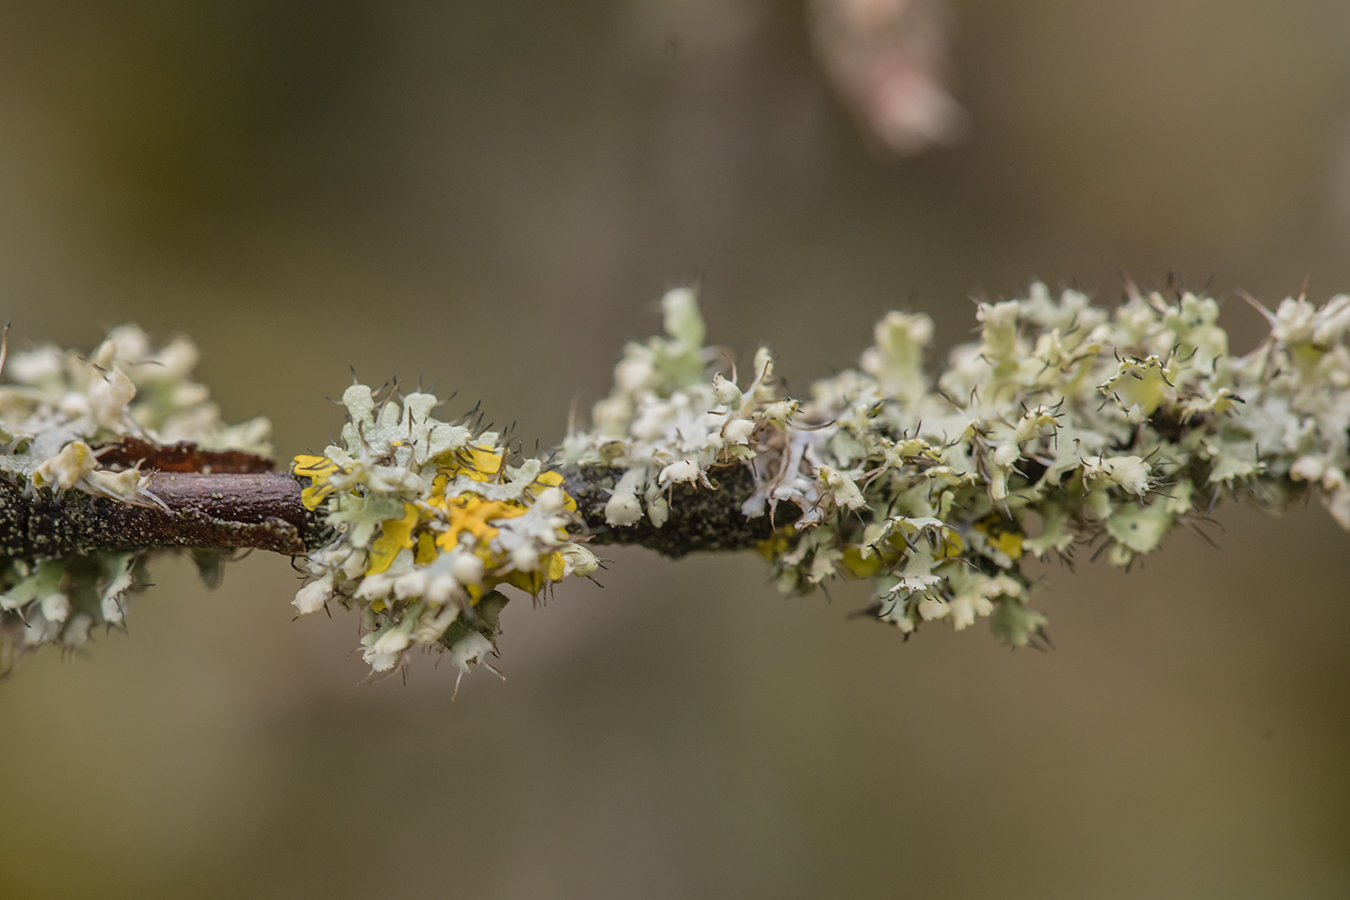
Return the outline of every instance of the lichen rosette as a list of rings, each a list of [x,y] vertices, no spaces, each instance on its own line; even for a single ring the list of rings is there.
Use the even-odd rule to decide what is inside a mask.
[[[432,414],[439,401],[424,392],[377,400],[369,387],[357,383],[342,395],[349,415],[340,446],[328,446],[322,456],[297,456],[293,472],[308,481],[301,498],[306,508],[322,512],[333,539],[307,558],[308,571],[315,579],[300,590],[293,603],[301,614],[313,613],[334,600],[362,611],[364,657],[375,673],[394,670],[418,647],[446,648],[462,673],[494,652],[498,613],[506,598],[497,589],[505,585],[536,596],[567,577],[590,575],[599,565],[594,555],[569,535],[577,504],[561,487],[563,477],[536,458],[510,465],[498,434],[436,419]]]

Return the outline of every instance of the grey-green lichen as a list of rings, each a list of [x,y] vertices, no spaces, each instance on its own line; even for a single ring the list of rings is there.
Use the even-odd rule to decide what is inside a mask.
[[[507,599],[497,588],[506,584],[533,595],[570,576],[587,576],[599,566],[594,556],[571,538],[568,528],[576,524],[576,502],[562,489],[563,477],[535,457],[509,464],[511,455],[498,434],[476,428],[466,421],[444,422],[432,414],[439,400],[427,393],[376,397],[369,386],[354,384],[342,396],[349,415],[340,444],[327,447],[322,456],[297,456],[294,473],[310,482],[301,495],[305,506],[322,514],[331,531],[331,541],[309,555],[305,563],[315,580],[302,587],[292,602],[301,615],[324,609],[331,600],[362,611],[362,655],[375,674],[399,669],[417,647],[446,650],[461,674],[496,650],[497,614]]]
[[[1213,298],[1128,291],[1124,304],[1106,311],[1075,290],[1055,295],[1037,283],[1025,298],[978,306],[981,340],[956,347],[936,379],[923,367],[934,324],[924,314],[889,313],[856,368],[816,383],[805,398],[785,397],[767,349],[742,373],[709,347],[693,291],[674,289],[663,300],[666,334],[626,348],[611,394],[594,407],[592,430],[570,433],[551,461],[513,456],[497,434],[433,416],[437,398],[421,393],[381,396],[358,384],[343,394],[349,417],[341,439],[319,456],[296,457],[293,473],[306,487],[280,479],[303,509],[285,524],[296,537],[270,549],[319,546],[303,560],[309,580],[293,600],[302,615],[335,601],[362,611],[364,657],[377,673],[397,670],[418,646],[445,649],[461,672],[493,653],[505,585],[534,594],[598,566],[584,542],[639,543],[670,554],[758,545],[784,591],[800,594],[831,578],[869,579],[876,591],[869,613],[907,633],[938,619],[960,630],[987,616],[995,634],[1015,646],[1037,643],[1045,617],[1026,606],[1034,584],[1021,566],[1028,557],[1068,556],[1085,543],[1120,567],[1153,550],[1176,524],[1204,516],[1223,494],[1244,495],[1277,510],[1312,492],[1342,527],[1350,528],[1350,350],[1350,295],[1318,307],[1299,296],[1262,312],[1272,330],[1253,352],[1232,356]],[[190,372],[196,351],[183,338],[153,352],[139,329],[120,328],[88,358],[47,348],[13,356],[2,368],[17,384],[0,386],[0,472],[8,496],[52,499],[74,490],[92,504],[162,505],[134,460],[105,466],[98,459],[139,439],[158,449],[173,441],[263,450],[265,421],[227,429]],[[57,558],[11,552],[0,560],[0,672],[25,650],[50,642],[77,647],[96,626],[117,625],[145,557],[117,550]],[[208,573],[219,557],[196,553]],[[18,503],[0,504],[0,526]]]
[[[628,346],[609,397],[595,405],[593,431],[569,435],[562,449],[565,462],[621,470],[604,510],[610,530],[663,525],[673,484],[709,489],[729,467],[748,466],[756,487],[740,510],[750,520],[790,504],[797,516],[760,545],[784,591],[801,593],[832,577],[868,578],[876,588],[872,614],[909,634],[926,621],[945,620],[959,631],[987,615],[996,634],[1016,646],[1036,642],[1046,618],[1024,605],[1033,585],[1020,566],[1025,556],[1069,555],[1077,544],[1096,544],[1119,567],[1153,550],[1176,523],[1204,514],[1221,493],[1242,493],[1280,509],[1312,489],[1342,527],[1350,527],[1347,434],[1350,423],[1350,356],[1343,339],[1350,320],[1350,296],[1337,296],[1321,307],[1293,297],[1269,313],[1271,333],[1251,354],[1231,356],[1216,300],[1186,292],[1170,298],[1129,288],[1125,303],[1109,312],[1072,289],[1057,297],[1037,283],[1026,298],[978,306],[983,338],[952,350],[946,370],[934,381],[922,364],[934,327],[927,315],[892,312],[879,323],[858,367],[812,385],[810,396],[796,401],[779,394],[769,352],[759,350],[745,387],[730,372],[705,373],[718,354],[703,347],[704,329],[692,291],[679,289],[663,298],[667,336]]]
[[[150,474],[139,467],[106,466],[99,461],[103,448],[131,438],[156,447],[186,441],[206,450],[227,448],[267,454],[270,424],[262,418],[231,427],[225,424],[206,387],[190,378],[199,353],[191,341],[181,336],[155,349],[142,329],[130,324],[115,330],[89,355],[45,345],[23,352],[0,352],[0,372],[9,382],[0,385],[0,475],[36,502],[55,502],[68,491],[138,506],[164,506],[148,487]],[[0,556],[0,674],[7,672],[22,653],[51,642],[72,648],[84,643],[94,628],[120,625],[124,618],[126,593],[136,582],[145,554],[108,552],[58,558]],[[207,571],[218,561],[208,554],[197,554]]]

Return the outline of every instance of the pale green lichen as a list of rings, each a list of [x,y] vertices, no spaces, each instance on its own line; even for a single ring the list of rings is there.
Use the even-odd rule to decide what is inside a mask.
[[[207,450],[228,448],[261,454],[270,453],[268,420],[260,418],[233,427],[225,424],[206,387],[190,378],[199,354],[193,342],[181,336],[156,349],[142,330],[130,324],[112,330],[105,341],[87,355],[50,346],[0,355],[7,383],[0,386],[0,475],[33,496],[77,491],[136,505],[161,504],[147,488],[150,473],[134,468],[118,470],[99,464],[99,448],[132,437],[158,446],[185,441]],[[125,596],[146,559],[126,553],[111,552],[87,556],[40,560],[0,557],[0,675],[9,670],[20,654],[51,642],[71,648],[84,644],[95,626],[117,626],[123,621]],[[200,562],[209,569],[217,560],[201,554]]]
[[[1067,556],[1086,543],[1121,567],[1154,550],[1177,523],[1203,516],[1222,493],[1244,494],[1276,510],[1312,491],[1343,527],[1350,527],[1350,349],[1350,296],[1337,296],[1319,308],[1300,296],[1266,311],[1272,333],[1250,354],[1231,356],[1215,300],[1185,292],[1171,298],[1130,288],[1122,306],[1106,311],[1075,290],[1055,296],[1037,283],[1026,298],[979,306],[981,340],[956,347],[936,380],[923,367],[934,324],[923,314],[889,313],[857,368],[815,383],[805,398],[783,396],[769,351],[759,350],[748,373],[717,367],[725,354],[704,346],[705,331],[693,291],[678,288],[663,299],[666,335],[627,346],[610,395],[595,406],[592,431],[568,434],[558,454],[561,465],[604,468],[608,497],[598,488],[608,540],[663,527],[690,490],[715,492],[727,470],[743,467],[754,489],[736,498],[741,516],[780,524],[760,546],[782,590],[802,593],[834,577],[869,579],[876,590],[870,613],[910,634],[926,621],[946,621],[959,631],[985,616],[996,634],[1015,646],[1041,639],[1046,618],[1025,606],[1034,584],[1021,565],[1027,557]],[[435,417],[431,394],[384,395],[357,384],[343,394],[349,423],[322,456],[297,457],[294,473],[307,481],[301,501],[332,530],[330,541],[305,559],[310,580],[293,599],[302,615],[337,601],[362,611],[364,657],[376,673],[398,670],[416,647],[445,649],[461,673],[493,652],[505,585],[536,595],[565,578],[591,574],[598,562],[584,546],[584,522],[559,473],[539,459],[513,458],[497,434]],[[101,467],[98,447],[128,438],[264,450],[265,421],[227,429],[202,387],[188,378],[196,352],[183,338],[153,352],[139,329],[120,328],[88,358],[47,348],[11,357],[4,371],[18,383],[0,387],[0,474],[30,493],[80,491],[126,503],[155,503],[142,471]],[[79,646],[95,626],[118,624],[143,557],[107,552],[77,559],[0,559],[0,671],[21,651],[47,642]],[[209,572],[216,557],[198,554]]]
[[[0,386],[0,471],[12,477],[36,478],[38,486],[80,490],[133,503],[154,502],[131,487],[119,489],[84,451],[72,452],[67,448],[114,443],[130,436],[163,445],[186,441],[206,450],[229,448],[268,456],[270,424],[264,417],[231,427],[224,422],[206,387],[190,378],[199,356],[196,346],[183,336],[155,349],[144,332],[134,324],[114,328],[103,343],[88,355],[48,346],[8,354],[2,372],[12,383]]]
[[[1341,525],[1350,529],[1347,440],[1350,423],[1350,356],[1343,339],[1350,320],[1350,297],[1338,296],[1319,309],[1303,298],[1286,300],[1270,314],[1271,336],[1247,356],[1231,357],[1215,300],[1187,292],[1172,299],[1130,288],[1126,302],[1112,312],[1097,307],[1077,290],[1055,296],[1036,283],[1025,299],[979,305],[982,340],[953,349],[947,370],[934,382],[923,370],[923,350],[933,337],[932,321],[922,314],[888,313],[858,369],[818,382],[801,402],[777,394],[769,352],[758,352],[750,384],[743,390],[721,373],[700,373],[718,354],[694,345],[704,334],[692,291],[676,290],[664,297],[668,337],[628,346],[610,396],[595,406],[594,431],[570,435],[563,447],[566,461],[623,469],[605,512],[609,526],[620,531],[647,516],[659,527],[668,514],[663,490],[674,480],[709,486],[719,466],[749,465],[758,487],[741,511],[756,518],[785,503],[797,508],[794,525],[780,529],[762,547],[784,591],[801,592],[834,577],[870,578],[877,591],[871,613],[909,633],[925,621],[946,620],[959,630],[988,615],[995,633],[1016,646],[1035,642],[1046,620],[1023,605],[1034,585],[1020,568],[1023,556],[1069,555],[1076,543],[1096,543],[1113,564],[1124,566],[1154,549],[1177,522],[1205,513],[1222,492],[1246,492],[1268,507],[1283,508],[1311,487]]]
[[[461,674],[495,650],[497,615],[507,598],[496,589],[506,584],[534,595],[569,576],[587,576],[599,566],[591,552],[569,538],[568,527],[576,523],[576,504],[561,487],[562,477],[533,458],[511,466],[498,434],[436,419],[431,413],[439,403],[431,394],[389,395],[378,403],[370,388],[357,383],[343,393],[348,416],[341,444],[327,447],[323,456],[297,456],[294,473],[311,481],[301,496],[307,508],[321,511],[334,532],[331,542],[308,556],[308,570],[315,580],[301,588],[293,603],[301,615],[317,611],[331,600],[362,610],[364,659],[376,674],[397,669],[417,646],[447,650]]]

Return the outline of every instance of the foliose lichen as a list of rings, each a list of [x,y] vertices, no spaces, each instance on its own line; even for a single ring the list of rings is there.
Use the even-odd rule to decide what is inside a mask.
[[[1107,311],[1072,289],[1057,296],[1035,283],[1025,298],[978,306],[981,340],[956,347],[936,380],[923,367],[934,324],[924,314],[889,313],[856,368],[816,383],[802,399],[785,396],[764,348],[744,375],[709,346],[693,291],[678,288],[664,296],[665,335],[627,346],[610,395],[595,406],[591,430],[571,433],[548,461],[512,454],[500,435],[463,420],[440,421],[431,394],[377,394],[357,383],[342,396],[349,415],[340,443],[294,461],[304,507],[326,527],[303,561],[310,579],[292,601],[302,615],[336,602],[362,611],[364,657],[375,672],[397,671],[417,647],[444,649],[462,673],[494,652],[504,586],[537,596],[569,576],[588,576],[599,566],[585,540],[636,541],[671,554],[720,546],[707,522],[742,522],[728,548],[757,541],[783,591],[803,594],[830,578],[869,579],[875,591],[869,614],[910,634],[927,621],[946,621],[959,631],[986,616],[995,634],[1016,647],[1040,642],[1046,618],[1026,605],[1035,584],[1022,565],[1030,557],[1068,556],[1086,544],[1120,567],[1155,549],[1172,527],[1204,518],[1221,495],[1243,495],[1276,510],[1314,493],[1341,526],[1350,529],[1350,349],[1350,296],[1336,296],[1318,308],[1301,296],[1261,311],[1272,329],[1256,350],[1234,357],[1214,299],[1186,292],[1165,296],[1128,286],[1124,303]],[[44,347],[0,363],[14,384],[0,386],[0,472],[14,497],[83,492],[99,503],[161,504],[128,448],[135,440],[266,452],[266,420],[228,428],[190,373],[197,351],[183,338],[154,351],[139,328],[119,328],[89,357]],[[0,557],[0,672],[24,650],[49,642],[78,647],[96,626],[118,624],[145,557],[120,551],[65,558]],[[691,496],[737,507],[696,527],[685,519]],[[206,574],[218,572],[219,555],[193,551]]]
[[[446,650],[462,674],[495,650],[497,615],[507,598],[495,589],[505,584],[535,595],[569,576],[587,576],[599,566],[595,556],[569,537],[568,526],[575,523],[576,502],[561,488],[562,476],[538,459],[526,458],[513,465],[499,435],[464,422],[442,422],[431,414],[439,403],[433,395],[416,392],[400,398],[391,393],[378,400],[369,387],[355,383],[342,396],[349,415],[338,445],[327,447],[322,456],[296,456],[294,473],[310,481],[301,496],[306,508],[322,511],[334,537],[327,545],[309,555],[306,565],[314,580],[300,589],[293,602],[299,614],[314,613],[333,601],[362,610],[364,658],[376,673],[394,670],[418,647]]]
[[[232,427],[225,424],[206,387],[190,378],[199,354],[193,342],[181,336],[156,349],[138,326],[127,325],[112,330],[105,341],[87,355],[50,346],[12,353],[0,348],[0,371],[10,382],[0,386],[0,477],[22,488],[28,496],[56,499],[69,490],[136,505],[163,505],[147,487],[150,475],[139,467],[105,466],[99,456],[107,448],[129,438],[160,446],[186,441],[204,449],[233,449],[268,454],[269,422],[261,418]],[[0,556],[0,675],[10,670],[19,656],[46,643],[72,648],[82,645],[95,627],[122,624],[128,590],[140,582],[146,554],[109,552],[61,558],[26,558]],[[195,556],[207,571],[219,561],[208,553]]]
[[[1342,527],[1350,528],[1347,439],[1350,422],[1350,356],[1343,339],[1350,322],[1350,297],[1341,294],[1318,308],[1302,297],[1284,300],[1273,314],[1261,307],[1273,330],[1260,346],[1244,356],[1231,356],[1215,299],[1185,292],[1170,298],[1128,287],[1125,303],[1109,312],[1072,289],[1055,296],[1040,283],[1023,299],[979,304],[982,340],[956,347],[936,382],[922,367],[934,324],[926,315],[892,312],[880,321],[857,369],[817,382],[800,401],[782,396],[775,383],[771,355],[761,348],[743,389],[733,373],[706,373],[720,354],[703,346],[704,328],[692,290],[671,290],[663,300],[667,335],[627,347],[610,396],[595,406],[593,431],[569,435],[562,448],[565,462],[621,469],[605,510],[608,526],[618,532],[647,518],[658,527],[669,516],[667,489],[678,482],[709,487],[726,466],[749,466],[757,487],[740,511],[755,518],[788,503],[800,514],[761,545],[782,590],[798,594],[832,578],[869,578],[876,589],[871,614],[909,634],[927,621],[947,621],[958,631],[987,616],[996,635],[1016,646],[1031,644],[1043,636],[1044,616],[1024,605],[1034,584],[1020,566],[1025,557],[1069,556],[1078,544],[1093,544],[1116,566],[1152,551],[1175,524],[1205,515],[1221,494],[1242,494],[1278,510],[1312,489]]]

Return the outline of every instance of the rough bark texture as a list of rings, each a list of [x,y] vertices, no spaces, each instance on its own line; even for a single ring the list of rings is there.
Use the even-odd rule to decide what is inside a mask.
[[[44,491],[32,497],[12,482],[0,477],[0,556],[29,559],[85,554],[97,551],[179,547],[214,549],[251,548],[292,555],[301,554],[324,543],[327,531],[319,514],[305,510],[300,501],[301,484],[290,475],[270,472],[216,474],[159,472],[148,486],[169,508],[134,506],[70,490],[58,498]],[[673,558],[697,551],[724,551],[751,548],[772,534],[770,517],[744,518],[739,509],[755,488],[748,467],[735,464],[717,472],[713,490],[681,483],[670,491],[670,519],[658,530],[647,517],[633,527],[613,528],[606,523],[604,509],[621,471],[604,467],[565,467],[565,489],[576,499],[585,531],[595,545],[630,544],[646,547]],[[791,520],[780,513],[777,525]]]
[[[300,503],[300,486],[292,476],[274,473],[234,474],[158,473],[148,488],[170,508],[169,513],[158,507],[134,506],[70,490],[58,498],[46,492],[28,497],[18,485],[0,477],[0,555],[29,559],[85,554],[102,550],[125,550],[174,547],[223,549],[250,548],[295,555],[321,539],[322,526]]]
[[[768,515],[748,519],[739,512],[743,503],[754,492],[754,482],[749,467],[739,463],[711,471],[714,487],[710,489],[689,484],[674,485],[669,494],[670,516],[659,529],[645,515],[638,524],[627,527],[611,527],[606,523],[604,509],[622,470],[591,466],[573,466],[563,468],[566,491],[577,500],[580,515],[591,536],[591,544],[637,544],[675,559],[694,551],[731,551],[752,548],[772,534],[773,528],[791,522],[795,517],[779,513],[772,522]]]

